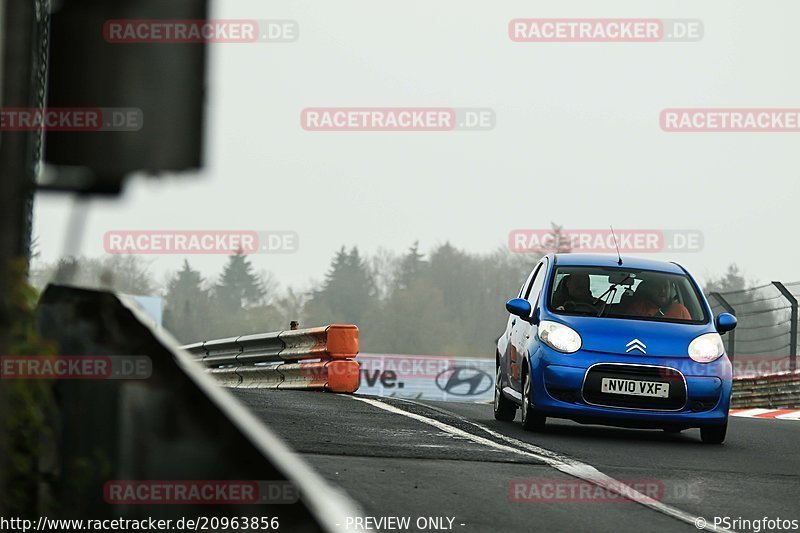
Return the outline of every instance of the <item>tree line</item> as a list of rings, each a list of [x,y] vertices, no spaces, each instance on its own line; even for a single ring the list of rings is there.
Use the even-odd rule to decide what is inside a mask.
[[[162,287],[154,279],[145,261],[138,256],[112,255],[101,258],[70,258],[39,266],[30,273],[33,285],[40,288],[49,280],[113,289],[127,294],[161,296],[164,301],[163,326],[182,343],[286,329],[294,319],[304,327],[336,323],[354,323],[360,327],[361,350],[365,352],[473,356],[492,356],[494,340],[503,332],[507,315],[504,311],[504,302],[517,294],[520,286],[540,257],[534,254],[514,254],[504,248],[481,254],[468,252],[445,242],[426,254],[420,252],[417,242],[400,255],[384,250],[366,256],[356,247],[342,248],[336,252],[323,279],[307,290],[279,286],[269,273],[255,271],[248,257],[242,254],[231,255],[216,279],[207,279],[186,260],[178,271],[170,273]],[[733,264],[724,276],[709,280],[706,292],[742,289],[748,284],[740,272]]]

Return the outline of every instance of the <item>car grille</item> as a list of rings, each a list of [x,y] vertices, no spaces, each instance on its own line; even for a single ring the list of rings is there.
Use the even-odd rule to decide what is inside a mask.
[[[611,407],[674,411],[682,409],[686,403],[686,387],[683,375],[677,370],[665,367],[625,365],[598,364],[591,367],[586,374],[582,390],[583,397],[586,402],[591,404]],[[669,397],[661,398],[603,393],[601,389],[602,378],[617,378],[660,382],[669,383]]]

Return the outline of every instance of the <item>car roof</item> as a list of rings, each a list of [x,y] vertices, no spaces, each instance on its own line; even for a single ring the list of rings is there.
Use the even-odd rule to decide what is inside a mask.
[[[669,273],[684,274],[685,272],[680,266],[675,263],[629,256],[622,256],[623,263],[621,267],[618,264],[618,259],[617,255],[568,253],[560,253],[558,254],[553,254],[557,266],[590,266],[613,267],[660,271]]]

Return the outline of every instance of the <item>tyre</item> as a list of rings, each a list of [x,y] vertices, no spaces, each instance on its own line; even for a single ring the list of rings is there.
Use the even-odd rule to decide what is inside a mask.
[[[702,442],[708,444],[721,444],[726,439],[727,426],[727,422],[721,425],[708,426],[700,428]]]
[[[546,422],[546,417],[536,411],[530,400],[532,387],[532,379],[529,372],[526,367],[524,377],[522,408],[522,427],[527,431],[539,432],[544,430]]]
[[[496,375],[496,381],[494,395],[494,415],[496,420],[505,421],[513,421],[516,415],[517,405],[502,394],[501,385],[501,372],[500,367],[498,364]]]

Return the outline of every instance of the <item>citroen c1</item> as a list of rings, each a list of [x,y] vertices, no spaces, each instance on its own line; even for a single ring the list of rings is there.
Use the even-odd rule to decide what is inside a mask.
[[[520,407],[523,427],[534,432],[544,429],[548,417],[570,419],[576,422],[638,428],[655,428],[673,432],[699,427],[703,443],[722,443],[726,435],[733,372],[721,336],[736,327],[736,317],[725,313],[713,318],[707,301],[689,272],[676,263],[635,258],[582,254],[550,254],[539,260],[516,296],[505,305],[510,314],[504,334],[497,341],[494,418],[511,422]]]

